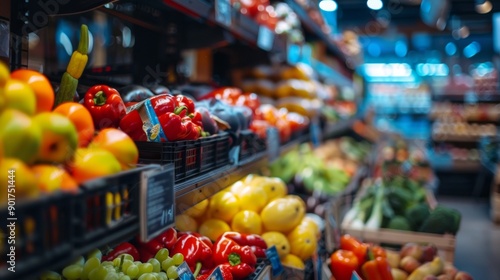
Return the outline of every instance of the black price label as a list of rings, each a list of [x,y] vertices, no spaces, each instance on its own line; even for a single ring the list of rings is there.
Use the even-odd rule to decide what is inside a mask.
[[[268,158],[269,161],[273,161],[279,157],[280,155],[280,143],[279,132],[277,128],[271,127],[267,129],[266,134],[266,142],[267,146]]]
[[[283,267],[276,248],[274,245],[266,250],[266,256],[270,262],[271,264],[273,278],[283,273],[284,269]]]
[[[231,7],[230,0],[215,0],[215,18],[217,22],[223,25],[230,27],[231,25]]]
[[[170,164],[157,169],[149,170],[142,173],[140,197],[140,232],[141,240],[145,242],[150,240],[167,229],[174,226],[175,222],[175,203],[174,180],[174,165]]]
[[[261,25],[259,29],[257,42],[257,46],[262,49],[266,51],[271,51],[273,47],[274,41],[274,33],[272,30],[265,26]]]
[[[351,278],[351,280],[362,280],[362,278],[358,275],[356,271],[353,271]]]
[[[185,262],[184,262],[179,266],[177,268],[177,272],[180,280],[195,280],[194,276],[187,263]]]

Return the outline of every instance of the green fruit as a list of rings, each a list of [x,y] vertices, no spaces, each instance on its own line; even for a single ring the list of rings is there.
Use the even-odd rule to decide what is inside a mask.
[[[0,137],[3,141],[1,143],[4,157],[17,158],[29,164],[34,162],[41,146],[42,138],[42,132],[39,126],[27,115],[19,111],[11,109],[6,109],[0,116]]]
[[[45,112],[37,115],[32,119],[40,128],[42,132],[42,140],[40,149],[37,157],[37,161],[53,163],[64,163],[70,160],[73,156],[76,150],[78,143],[78,134],[76,129],[70,119],[58,113],[50,112]]]

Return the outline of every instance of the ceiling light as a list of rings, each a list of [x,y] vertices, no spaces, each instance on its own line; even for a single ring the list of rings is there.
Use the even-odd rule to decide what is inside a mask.
[[[322,0],[319,4],[320,9],[324,11],[331,12],[336,11],[338,7],[337,3],[333,0]]]
[[[489,13],[492,9],[492,3],[488,0],[476,0],[476,3],[475,8],[478,13],[483,14]]]
[[[383,8],[383,2],[380,0],[368,0],[367,3],[368,8],[372,9],[373,10],[379,10]]]

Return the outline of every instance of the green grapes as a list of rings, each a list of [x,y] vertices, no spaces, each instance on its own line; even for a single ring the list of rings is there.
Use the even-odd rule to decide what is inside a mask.
[[[134,259],[132,255],[128,254],[122,254],[117,257],[120,258],[122,257],[120,256],[124,256],[124,259],[134,261]]]
[[[130,265],[125,273],[131,278],[134,279],[138,277],[139,275],[139,269],[137,265],[135,264],[131,264],[133,265]]]
[[[169,250],[165,248],[162,248],[156,253],[155,258],[161,263],[166,259],[169,257]]]
[[[174,260],[171,258],[167,258],[167,259],[163,261],[161,265],[162,269],[166,272],[168,269],[170,267],[174,265]]]
[[[182,264],[184,260],[184,256],[180,253],[177,253],[172,256],[172,257],[174,265],[178,266]]]
[[[151,258],[153,259],[148,260],[148,264],[149,262],[153,267],[153,272],[157,272],[157,273],[161,271],[161,264],[159,260],[155,258]]]
[[[74,265],[70,265],[64,268],[62,272],[63,277],[69,280],[73,280],[80,279],[83,269],[83,268],[81,265],[77,264],[72,264]]]
[[[40,280],[61,280],[62,278],[60,274],[56,272],[52,271],[46,271],[42,273],[40,277]]]
[[[178,278],[177,267],[178,266],[172,266],[168,268],[167,273],[168,278],[173,279],[174,279]]]

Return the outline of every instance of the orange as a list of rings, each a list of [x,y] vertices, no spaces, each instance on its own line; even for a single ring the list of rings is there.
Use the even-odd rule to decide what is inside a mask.
[[[62,104],[61,104],[54,109],[54,112],[61,114],[67,117],[74,125],[78,133],[78,147],[85,147],[89,144],[92,139],[94,135],[95,131],[93,120],[91,115],[89,111],[81,104],[74,102],[67,102]]]
[[[39,72],[33,70],[25,69],[19,69],[12,72],[10,76],[13,79],[23,81],[29,85],[35,93],[36,99],[36,113],[51,111],[54,104],[55,94],[53,89],[49,81],[46,76]]]
[[[89,145],[89,148],[100,148],[108,151],[112,153],[120,163],[123,170],[126,170],[135,167],[138,161],[139,154],[138,149],[133,140],[124,132],[118,129],[114,128],[107,128],[100,131],[91,142]]]

